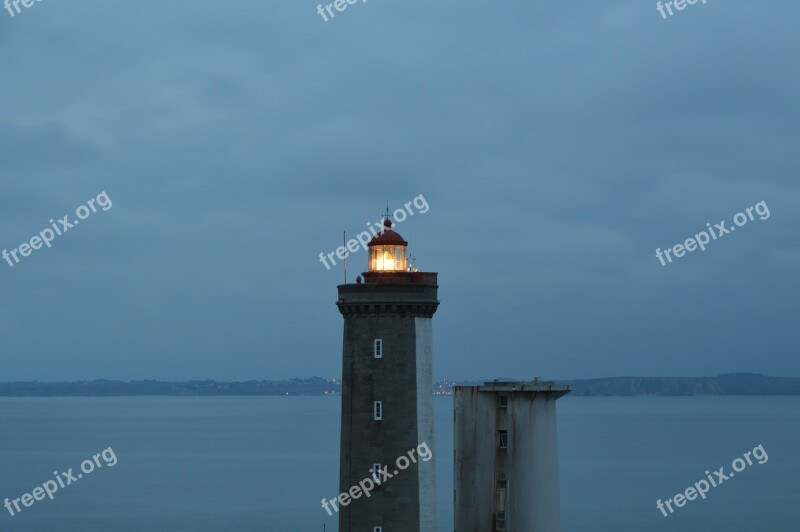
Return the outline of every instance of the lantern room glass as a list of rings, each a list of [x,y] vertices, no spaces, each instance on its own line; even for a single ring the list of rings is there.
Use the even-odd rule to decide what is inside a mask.
[[[404,271],[406,268],[406,250],[405,246],[395,245],[375,245],[370,250],[370,258],[369,271]]]

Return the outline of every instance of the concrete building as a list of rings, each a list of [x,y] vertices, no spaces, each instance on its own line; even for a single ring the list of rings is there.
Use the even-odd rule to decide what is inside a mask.
[[[376,463],[380,469],[387,465],[392,478],[386,479],[367,497],[361,496],[339,507],[339,528],[340,532],[388,532],[409,531],[432,532],[436,530],[435,460],[419,461],[398,472],[397,459],[424,442],[434,452],[432,349],[432,317],[437,309],[437,273],[418,272],[407,264],[407,241],[391,229],[391,221],[384,221],[384,230],[369,243],[369,270],[354,283],[338,286],[338,307],[344,319],[340,469],[340,492],[345,493],[364,479],[372,476]]]
[[[556,400],[570,391],[570,387],[537,380],[530,382],[487,382],[481,386],[456,386],[454,390],[454,514],[455,532],[558,532],[560,528],[560,514],[556,426]]]

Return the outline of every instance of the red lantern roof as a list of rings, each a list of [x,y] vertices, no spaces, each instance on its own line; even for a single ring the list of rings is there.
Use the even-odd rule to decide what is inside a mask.
[[[403,239],[401,235],[391,229],[392,224],[388,217],[384,222],[384,230],[372,239],[368,244],[369,248],[378,245],[396,245],[407,246],[408,242]]]

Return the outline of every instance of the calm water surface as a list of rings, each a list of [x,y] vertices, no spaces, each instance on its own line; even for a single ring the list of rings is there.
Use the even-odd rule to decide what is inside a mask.
[[[339,398],[324,397],[236,397],[204,398],[153,397],[138,398],[0,398],[0,500],[19,497],[53,477],[53,471],[79,470],[82,461],[110,446],[118,458],[117,466],[102,468],[57,492],[53,501],[44,499],[13,518],[0,506],[0,531],[121,531],[309,531],[336,530],[336,519],[322,510],[319,500],[336,496],[338,485]],[[558,402],[563,532],[732,531],[800,532],[800,397],[583,398],[566,396]],[[705,477],[704,472],[723,466],[762,443],[770,459],[763,465],[754,464],[708,494],[708,499],[692,501],[666,519],[655,507],[657,498],[666,499]],[[440,531],[452,530],[452,398],[436,397],[436,444]]]

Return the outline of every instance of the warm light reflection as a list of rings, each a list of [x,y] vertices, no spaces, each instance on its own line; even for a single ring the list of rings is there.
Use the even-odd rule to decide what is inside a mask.
[[[406,268],[406,257],[405,246],[393,245],[380,245],[371,247],[370,254],[370,263],[369,267],[370,271],[404,271]]]

